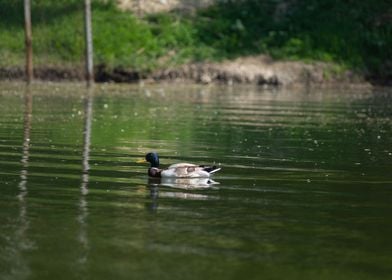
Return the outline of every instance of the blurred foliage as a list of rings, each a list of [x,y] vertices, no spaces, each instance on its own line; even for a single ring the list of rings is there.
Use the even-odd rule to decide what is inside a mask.
[[[392,9],[389,1],[363,1],[312,0],[306,1],[272,1],[244,0],[242,1],[225,1],[199,13],[198,17],[203,20],[196,21],[201,40],[225,52],[224,56],[233,56],[260,53],[267,53],[276,58],[293,59],[307,59],[338,62],[358,69],[376,70],[385,62],[391,63],[392,51]]]
[[[118,66],[130,67],[136,70],[148,71],[161,67],[180,64],[192,61],[217,60],[245,55],[268,54],[277,59],[312,60],[332,62],[358,70],[369,75],[390,76],[392,71],[392,7],[389,0],[379,0],[375,3],[369,0],[358,1],[318,0],[301,1],[289,0],[220,0],[214,5],[193,14],[187,14],[175,12],[147,15],[141,19],[131,13],[118,10],[113,0],[101,1],[93,1],[93,23],[95,62],[113,67]],[[32,4],[32,10],[35,62],[39,64],[66,63],[83,63],[83,1],[75,0],[34,0]],[[23,1],[0,0],[0,66],[19,65],[23,62],[24,37],[23,30]]]

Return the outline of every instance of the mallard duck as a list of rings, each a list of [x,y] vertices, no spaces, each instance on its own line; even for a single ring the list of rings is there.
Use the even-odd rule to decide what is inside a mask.
[[[155,152],[151,152],[146,154],[145,159],[140,160],[137,162],[148,162],[151,164],[148,170],[148,175],[151,177],[161,178],[159,177],[168,178],[208,178],[214,173],[222,169],[215,166],[198,165],[187,163],[178,163],[170,165],[168,168],[162,169],[159,168],[159,155]]]

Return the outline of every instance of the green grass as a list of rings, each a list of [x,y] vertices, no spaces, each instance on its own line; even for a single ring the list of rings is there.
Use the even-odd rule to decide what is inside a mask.
[[[246,55],[267,54],[277,59],[333,62],[339,65],[373,75],[390,76],[392,69],[392,26],[390,16],[392,11],[388,0],[378,0],[376,4],[371,0],[356,1],[320,0],[298,1],[279,1],[240,0],[220,2],[193,15],[176,13],[167,13],[148,15],[143,18],[138,18],[128,12],[119,11],[113,1],[93,1],[93,22],[95,63],[113,67],[120,66],[142,71],[150,71],[157,68],[177,65],[195,61],[214,61]],[[83,6],[80,0],[34,0],[32,9],[33,31],[33,42],[36,65],[55,64],[82,64],[84,51],[83,30]],[[23,1],[0,0],[0,66],[23,65],[24,36],[23,29]]]

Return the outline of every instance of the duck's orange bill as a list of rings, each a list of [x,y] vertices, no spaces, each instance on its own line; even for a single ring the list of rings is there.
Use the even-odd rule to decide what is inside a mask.
[[[144,159],[140,159],[135,162],[137,163],[144,163],[148,162]]]

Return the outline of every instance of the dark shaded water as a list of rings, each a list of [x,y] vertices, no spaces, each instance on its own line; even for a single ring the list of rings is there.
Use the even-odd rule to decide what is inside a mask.
[[[89,93],[81,86],[64,84],[36,85],[28,92],[23,85],[2,83],[0,90],[0,279],[116,279],[388,279],[392,278],[392,102],[392,93],[384,90],[310,90],[283,90],[271,91],[245,87],[236,88],[168,86],[164,87],[99,86]],[[207,185],[203,181],[151,182],[146,175],[146,167],[135,162],[151,149],[160,152],[162,165],[182,161],[219,164],[223,169],[213,179],[217,184]]]

